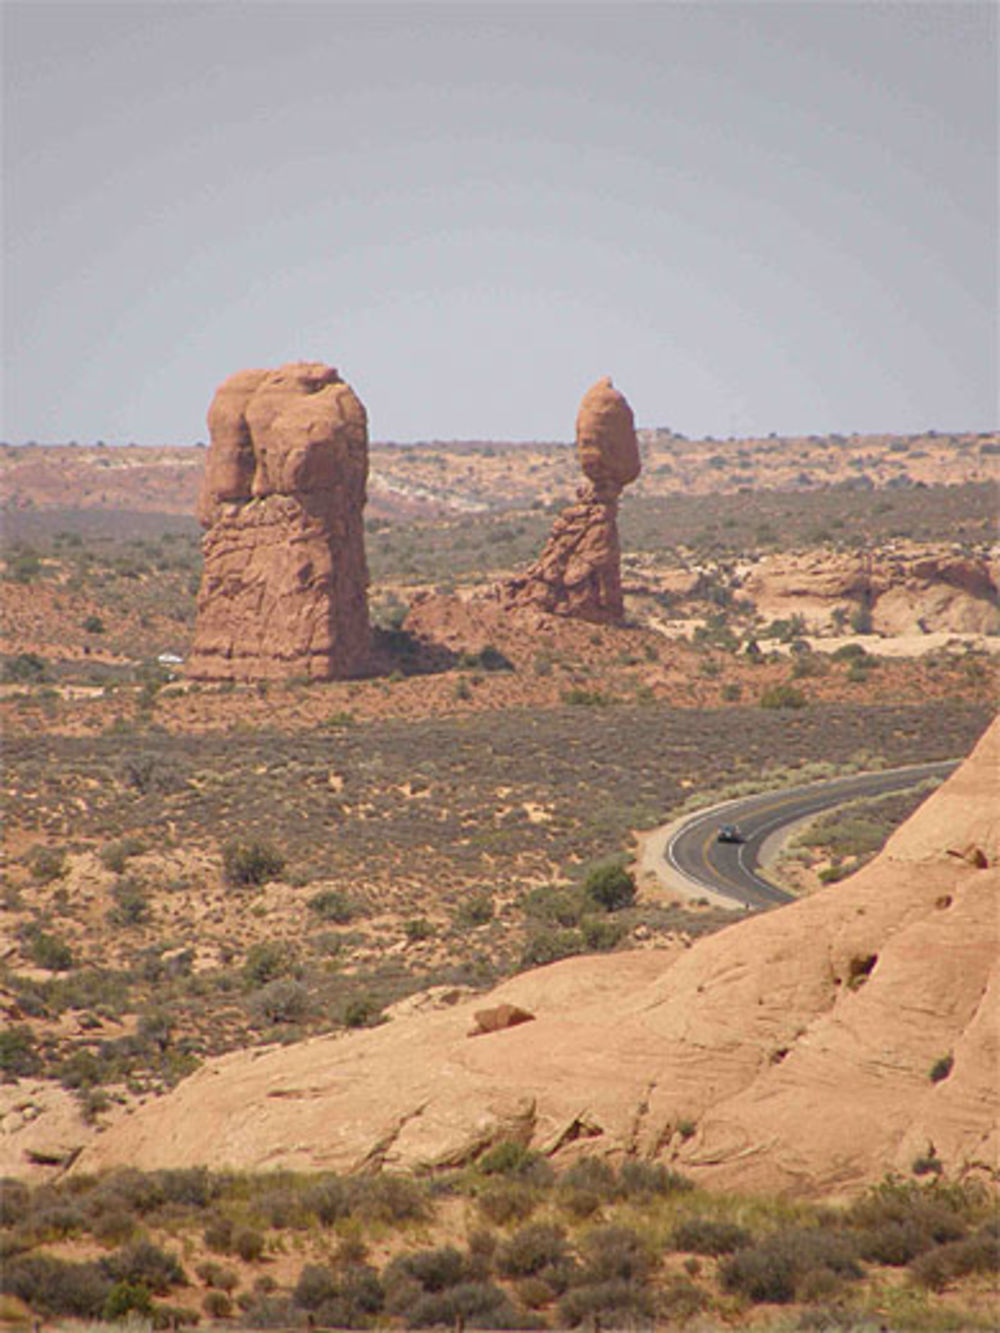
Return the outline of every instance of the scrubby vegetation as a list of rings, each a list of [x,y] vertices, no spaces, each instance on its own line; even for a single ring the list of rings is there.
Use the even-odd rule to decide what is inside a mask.
[[[501,1142],[463,1169],[428,1176],[214,1175],[200,1169],[143,1173],[131,1170],[36,1187],[5,1180],[0,1191],[0,1291],[41,1317],[118,1320],[137,1314],[157,1327],[234,1318],[248,1328],[425,1328],[458,1324],[503,1330],[683,1323],[698,1314],[729,1323],[760,1305],[799,1307],[803,1328],[864,1326],[889,1315],[893,1328],[989,1329],[990,1294],[1000,1263],[995,1215],[989,1195],[974,1186],[885,1182],[845,1209],[703,1193],[665,1166],[631,1161],[616,1169],[600,1159],[584,1159],[557,1175],[545,1159],[518,1144]],[[503,1189],[523,1206],[501,1213],[492,1206]],[[838,1320],[834,1326],[809,1321],[822,1311]]]
[[[193,738],[150,730],[138,747],[120,737],[11,737],[6,741],[8,828],[19,830],[25,852],[10,862],[1,907],[14,947],[0,967],[0,983],[21,1017],[0,1045],[0,1065],[8,1077],[41,1071],[76,1091],[96,1120],[108,1100],[167,1088],[204,1057],[247,1044],[375,1023],[395,1001],[432,985],[481,989],[519,969],[648,940],[694,939],[729,922],[725,910],[657,903],[638,893],[628,865],[633,830],[663,823],[687,806],[687,791],[717,799],[864,767],[942,757],[966,750],[987,719],[976,705],[954,703],[922,709],[816,705],[787,715],[779,729],[759,707],[691,711],[651,708],[526,710],[458,719],[371,722],[295,735],[278,731]],[[880,830],[906,812],[889,803]]]

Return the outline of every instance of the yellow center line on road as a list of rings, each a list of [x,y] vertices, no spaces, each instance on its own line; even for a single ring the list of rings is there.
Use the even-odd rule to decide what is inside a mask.
[[[738,892],[745,895],[746,887],[736,880],[725,874],[722,870],[709,860],[708,854],[710,846],[714,843],[716,835],[713,830],[706,839],[702,846],[701,853],[702,865],[707,872],[717,880],[721,880]]]
[[[795,810],[804,799],[810,801],[809,784],[790,793],[786,791],[773,800],[764,802],[743,813],[745,818],[752,819],[788,808],[792,815],[791,822],[822,814],[829,808],[864,796],[863,785],[865,778],[875,781],[880,777],[900,776],[905,770],[888,770],[885,774],[871,773],[831,780],[826,783],[816,785],[815,796],[826,798],[812,808]],[[705,813],[703,817],[710,825],[710,829],[701,847],[701,865],[710,878],[745,896],[749,886],[730,877],[710,859],[710,848],[717,839],[716,819],[724,816],[725,806]],[[945,767],[951,761],[939,761],[926,765],[905,766],[910,769]],[[859,790],[833,794],[831,788],[841,784],[849,788],[857,785]],[[781,827],[782,822],[779,818],[764,830],[757,829],[752,836]],[[896,788],[894,784],[881,793],[886,795]],[[903,782],[898,785],[904,789],[912,783]]]

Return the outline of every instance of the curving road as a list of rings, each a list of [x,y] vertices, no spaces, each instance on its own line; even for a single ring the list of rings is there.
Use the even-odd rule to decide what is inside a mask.
[[[724,895],[749,908],[765,908],[794,900],[793,896],[772,884],[757,871],[763,844],[782,828],[832,807],[862,797],[877,796],[899,791],[931,778],[948,776],[959,761],[943,761],[863,774],[738,799],[695,814],[680,825],[665,844],[664,857],[674,872],[702,887]],[[745,840],[739,844],[721,843],[717,840],[718,828],[724,823],[738,824]]]

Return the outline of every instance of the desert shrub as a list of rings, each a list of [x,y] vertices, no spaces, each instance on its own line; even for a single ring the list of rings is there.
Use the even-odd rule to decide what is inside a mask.
[[[904,1266],[928,1249],[933,1243],[927,1231],[912,1219],[902,1221],[886,1221],[877,1226],[857,1232],[857,1242],[860,1256],[864,1261],[890,1266]]]
[[[536,1185],[544,1185],[553,1178],[552,1168],[542,1154],[513,1140],[503,1140],[486,1151],[476,1164],[478,1168],[484,1175],[503,1175],[527,1180]]]
[[[477,1208],[485,1219],[497,1225],[503,1226],[527,1220],[538,1207],[538,1196],[532,1188],[520,1182],[513,1181],[490,1187],[483,1191],[477,1198]]]
[[[423,942],[433,937],[434,929],[428,918],[420,917],[409,919],[403,923],[403,930],[407,940],[413,943]]]
[[[305,1310],[316,1311],[326,1301],[332,1298],[336,1292],[336,1282],[332,1271],[324,1265],[307,1264],[301,1270],[293,1292],[293,1300],[296,1305]]]
[[[108,1294],[102,1312],[103,1319],[113,1321],[123,1321],[129,1315],[147,1318],[152,1317],[154,1308],[149,1290],[142,1284],[135,1284],[123,1281],[114,1284]]]
[[[960,1278],[975,1273],[1000,1274],[1000,1236],[984,1228],[973,1235],[932,1248],[915,1258],[909,1265],[910,1276],[920,1285],[938,1291]]]
[[[223,872],[226,882],[233,887],[258,887],[280,875],[285,865],[284,857],[273,844],[263,839],[255,838],[250,840],[233,839],[226,843],[223,849]]]
[[[291,1298],[283,1294],[274,1294],[259,1292],[248,1298],[245,1304],[241,1301],[243,1312],[241,1323],[244,1328],[255,1330],[286,1330],[306,1326],[306,1315],[296,1308]]]
[[[206,1314],[213,1319],[225,1319],[231,1317],[233,1310],[232,1301],[224,1291],[214,1289],[207,1292],[203,1298],[202,1307]]]
[[[937,1083],[946,1079],[950,1074],[953,1068],[954,1062],[953,1056],[949,1053],[936,1060],[929,1071],[929,1077],[932,1082]]]
[[[238,1285],[239,1279],[234,1270],[227,1268],[213,1260],[204,1260],[197,1265],[195,1269],[196,1274],[200,1280],[210,1287],[225,1291],[233,1291]]]
[[[816,1294],[823,1288],[824,1297],[838,1285],[838,1279],[856,1279],[862,1276],[854,1243],[845,1234],[819,1229],[801,1229],[776,1233],[756,1245],[739,1249],[723,1261],[719,1272],[725,1291],[738,1293],[755,1302],[787,1303],[804,1294],[807,1286]]]
[[[455,1327],[466,1322],[479,1329],[524,1329],[541,1326],[532,1317],[516,1310],[502,1290],[490,1282],[470,1282],[457,1285],[441,1293],[419,1293],[405,1314],[407,1326],[413,1329],[431,1328],[440,1326]]]
[[[45,1254],[38,1253],[18,1256],[5,1262],[0,1268],[0,1292],[17,1297],[40,1313],[81,1318],[96,1318],[100,1316],[113,1284],[99,1264],[91,1262],[76,1263]]]
[[[625,1197],[638,1198],[653,1196],[663,1196],[693,1190],[693,1183],[686,1177],[660,1163],[648,1163],[636,1161],[628,1161],[622,1165],[619,1175],[619,1187]]]
[[[929,1151],[914,1158],[910,1168],[915,1176],[941,1175],[943,1171],[943,1163],[936,1155],[932,1145]]]
[[[595,1228],[586,1233],[579,1246],[584,1265],[580,1280],[593,1285],[617,1281],[640,1284],[646,1281],[655,1266],[654,1256],[636,1232],[630,1228],[619,1225],[608,1225]]]
[[[231,1233],[230,1247],[245,1262],[251,1263],[259,1261],[262,1257],[264,1252],[264,1237],[260,1232],[248,1225],[234,1227]]]
[[[9,1177],[1,1177],[0,1182],[0,1227],[9,1228],[21,1222],[28,1212],[31,1204],[31,1191],[23,1182]]]
[[[149,1320],[153,1315],[153,1303],[148,1289],[139,1282],[115,1282],[108,1294],[101,1314],[107,1321],[120,1322],[126,1320]]]
[[[180,1205],[201,1211],[223,1194],[225,1187],[223,1179],[214,1175],[201,1165],[196,1167],[163,1169],[153,1174],[153,1182],[165,1203]],[[142,1024],[157,1016],[145,1016]]]
[[[794,686],[784,683],[767,687],[762,692],[759,699],[760,707],[766,709],[800,709],[806,706],[807,700],[805,695]]]
[[[559,1303],[559,1318],[568,1327],[576,1327],[588,1321],[595,1326],[601,1324],[612,1327],[632,1326],[653,1320],[655,1305],[653,1294],[648,1288],[624,1281],[611,1281],[602,1283],[577,1286],[568,1291]]]
[[[273,1024],[300,1022],[307,1016],[310,1006],[309,992],[303,983],[287,977],[272,981],[252,994],[248,1000],[248,1009],[256,1021]]]
[[[130,1243],[101,1261],[103,1269],[114,1281],[142,1285],[155,1294],[165,1295],[171,1286],[185,1284],[187,1279],[176,1255],[162,1249],[149,1240],[142,1239]]]
[[[619,944],[626,934],[626,928],[618,922],[610,920],[605,917],[587,916],[581,919],[580,928],[584,944],[588,950],[599,952],[611,951]]]
[[[142,924],[148,921],[151,915],[151,899],[139,880],[130,875],[125,875],[119,879],[112,889],[114,905],[108,914],[108,919],[111,924],[127,927]]]
[[[302,1197],[302,1205],[306,1210],[314,1215],[322,1225],[329,1226],[349,1215],[351,1206],[348,1188],[338,1176],[329,1175],[318,1180],[307,1188]]]
[[[103,866],[110,871],[117,874],[122,874],[125,870],[128,859],[141,854],[146,850],[144,841],[136,837],[126,837],[107,844],[102,848],[98,855]]]
[[[914,1251],[912,1256],[935,1245],[959,1239],[966,1234],[976,1207],[976,1193],[958,1186],[947,1186],[935,1181],[929,1185],[890,1179],[875,1187],[852,1205],[847,1214],[848,1223],[862,1232],[864,1245],[869,1248],[880,1243],[874,1238],[885,1233],[885,1245],[890,1248],[904,1246]]]
[[[64,849],[57,847],[43,847],[34,848],[29,859],[29,867],[35,880],[40,883],[49,883],[64,876],[66,872],[66,858]]]
[[[73,954],[71,948],[65,941],[38,929],[30,934],[27,947],[28,957],[38,966],[53,971],[69,971],[73,965]]]
[[[578,1222],[593,1218],[600,1212],[604,1201],[600,1194],[589,1188],[563,1185],[558,1192],[558,1204],[573,1219]]]
[[[321,1327],[355,1329],[370,1327],[374,1317],[382,1310],[385,1300],[385,1295],[382,1284],[375,1270],[362,1262],[343,1266],[338,1272],[334,1294],[320,1306],[315,1316],[316,1321]]]
[[[30,1028],[24,1024],[16,1024],[0,1031],[0,1072],[6,1078],[30,1077],[42,1069],[42,1060],[36,1049],[35,1039]]]
[[[336,889],[322,890],[309,899],[308,906],[320,919],[342,925],[348,924],[357,914],[357,906],[345,893]]]
[[[375,1026],[382,1020],[382,1007],[375,997],[368,995],[361,995],[350,1000],[345,1006],[343,1016],[343,1022],[346,1027],[354,1029]]]
[[[708,1294],[701,1288],[686,1278],[674,1277],[656,1293],[656,1314],[659,1322],[667,1323],[669,1327],[683,1324],[706,1309],[710,1302]]]
[[[174,763],[151,751],[135,753],[124,757],[121,762],[120,773],[123,784],[140,795],[147,795],[157,793],[166,793],[179,789],[183,784],[183,778]]]
[[[276,941],[262,940],[252,945],[248,952],[242,969],[244,978],[249,985],[261,986],[286,975],[292,969],[292,960],[285,944]]]
[[[790,1255],[777,1251],[757,1247],[740,1249],[724,1263],[720,1270],[722,1285],[726,1291],[738,1293],[755,1302],[788,1303],[795,1299],[798,1271]]]
[[[472,669],[477,667],[490,672],[509,672],[514,671],[514,664],[499,650],[491,644],[487,644],[480,652],[474,654],[466,652],[460,655],[458,663],[460,667]]]
[[[556,1294],[548,1283],[539,1277],[530,1277],[514,1283],[514,1291],[519,1301],[528,1309],[536,1310],[552,1302]]]
[[[148,1215],[165,1202],[166,1198],[157,1174],[142,1172],[134,1168],[124,1168],[97,1180],[93,1188],[86,1197],[87,1213],[94,1220],[109,1212],[126,1211],[138,1218]]]
[[[674,1230],[671,1240],[672,1248],[681,1251],[714,1256],[730,1254],[739,1249],[749,1247],[752,1239],[748,1231],[736,1224],[709,1218],[693,1217],[680,1223]]]
[[[203,1238],[207,1248],[216,1253],[229,1253],[233,1247],[234,1224],[231,1218],[221,1215],[217,1215],[209,1220],[203,1232]]]
[[[396,1257],[387,1266],[383,1274],[384,1285],[389,1289],[399,1286],[401,1278],[413,1279],[424,1292],[440,1292],[465,1280],[468,1276],[468,1266],[465,1256],[452,1245],[439,1248],[413,1251]]]
[[[607,912],[612,912],[633,905],[636,895],[636,887],[633,875],[626,870],[620,859],[613,858],[597,864],[587,874],[583,882],[583,891],[587,898],[596,906]]]
[[[544,1269],[563,1263],[569,1257],[565,1233],[561,1227],[548,1223],[530,1223],[516,1231],[510,1238],[499,1245],[496,1254],[496,1268],[503,1277],[520,1278],[539,1275]]]
[[[424,1220],[429,1216],[429,1199],[425,1185],[410,1176],[382,1172],[378,1176],[356,1178],[349,1183],[352,1210],[360,1219],[393,1225]]]
[[[580,953],[584,947],[583,937],[579,932],[571,930],[542,930],[534,930],[527,938],[520,960],[520,967],[525,968],[543,966]]]
[[[8,683],[32,684],[44,682],[47,678],[48,667],[45,659],[35,652],[28,652],[5,658],[3,666],[3,680]]]
[[[38,1190],[35,1195],[29,1223],[32,1234],[39,1240],[49,1240],[62,1238],[83,1231],[86,1227],[86,1217],[83,1209],[72,1200],[63,1198],[57,1194],[53,1197],[44,1190]]]
[[[86,616],[82,622],[82,627],[85,632],[95,634],[101,634],[105,633],[105,625],[100,616],[92,613]]]
[[[576,1162],[560,1175],[559,1186],[560,1194],[574,1190],[582,1190],[594,1194],[602,1201],[610,1201],[618,1196],[619,1190],[619,1183],[614,1171],[608,1163],[596,1157],[585,1157]]]
[[[462,928],[473,928],[487,924],[492,920],[494,913],[492,898],[487,893],[474,893],[463,899],[455,915],[455,924]]]
[[[578,924],[586,907],[586,902],[581,891],[557,888],[551,885],[537,887],[526,895],[523,901],[524,911],[528,917],[549,924],[568,928]]]

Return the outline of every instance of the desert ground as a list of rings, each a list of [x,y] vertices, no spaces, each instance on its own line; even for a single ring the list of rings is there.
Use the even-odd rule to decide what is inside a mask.
[[[664,428],[639,431],[643,470],[620,504],[624,625],[497,615],[488,592],[535,557],[578,480],[566,443],[443,442],[372,445],[365,530],[376,653],[358,679],[204,683],[185,677],[202,566],[195,505],[206,453],[201,447],[1,446],[4,831],[0,912],[0,1216],[1,1320],[106,1315],[264,1327],[610,1326],[977,1329],[996,1327],[996,1137],[981,1113],[996,1083],[996,751],[987,740],[1000,673],[995,435],[848,436],[689,441]],[[629,874],[644,835],[700,802],[842,773],[973,754],[950,782],[847,808],[798,829],[771,870],[802,901],[747,921],[644,880],[611,909],[593,889],[609,866]],[[506,1003],[531,1020],[471,1039],[476,1013]],[[315,1109],[317,1085],[342,1091]]]

